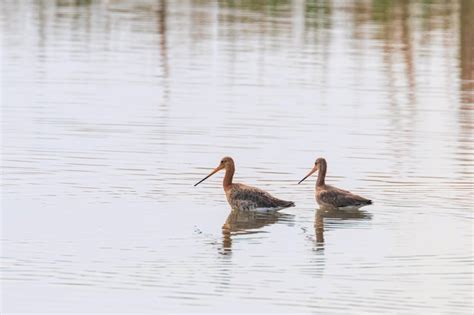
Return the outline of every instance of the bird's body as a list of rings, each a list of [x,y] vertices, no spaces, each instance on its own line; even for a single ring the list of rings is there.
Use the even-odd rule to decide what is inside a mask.
[[[294,202],[282,200],[272,196],[267,192],[257,188],[243,184],[236,183],[224,188],[229,205],[234,209],[249,211],[277,211],[285,208],[294,206]]]
[[[347,191],[328,185],[322,185],[316,187],[316,191],[315,195],[317,203],[324,209],[357,209],[363,206],[372,204],[371,200],[365,198],[351,193],[352,192]]]
[[[372,201],[363,197],[354,194],[348,191],[340,189],[336,187],[325,184],[325,179],[327,168],[327,164],[325,158],[318,158],[312,171],[304,178],[300,182],[300,183],[316,171],[319,170],[315,193],[316,200],[322,209],[357,209],[364,206],[372,204]]]
[[[279,199],[260,189],[250,186],[244,184],[234,183],[232,181],[235,170],[235,164],[231,157],[224,157],[218,167],[212,171],[209,175],[195,185],[195,186],[220,170],[225,168],[225,174],[223,182],[223,186],[227,200],[232,209],[244,211],[277,211],[285,208],[294,206],[294,202]]]

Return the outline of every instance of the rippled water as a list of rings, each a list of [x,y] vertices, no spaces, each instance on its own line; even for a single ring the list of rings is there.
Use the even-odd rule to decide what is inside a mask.
[[[89,1],[85,0],[29,1],[4,0],[0,8],[1,38],[2,152],[1,313],[18,312],[323,312],[471,313],[473,309],[473,204],[474,187],[473,138],[474,8],[472,0],[447,1],[244,1]],[[279,197],[295,201],[297,206],[272,215],[230,212],[221,187],[222,173],[193,188],[193,184],[208,173],[225,154],[236,159],[236,180],[263,188]],[[297,186],[319,155],[328,159],[328,182],[372,199],[376,203],[360,212],[317,212],[314,197],[314,178]]]

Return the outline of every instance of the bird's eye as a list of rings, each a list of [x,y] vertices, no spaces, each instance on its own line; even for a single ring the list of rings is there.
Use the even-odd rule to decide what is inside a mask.
[[[222,161],[219,163],[223,164],[224,162],[224,160],[220,160]]]

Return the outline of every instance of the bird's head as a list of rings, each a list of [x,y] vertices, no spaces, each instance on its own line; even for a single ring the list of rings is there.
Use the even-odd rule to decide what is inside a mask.
[[[211,171],[212,172],[193,186],[195,186],[199,185],[202,182],[216,173],[223,169],[226,169],[234,166],[234,162],[232,158],[227,156],[226,156],[222,158],[219,164],[215,169]]]
[[[317,158],[311,171],[302,179],[297,183],[299,184],[305,180],[307,178],[317,171],[319,171],[321,168],[326,167],[326,161],[325,159],[320,157],[321,158]]]

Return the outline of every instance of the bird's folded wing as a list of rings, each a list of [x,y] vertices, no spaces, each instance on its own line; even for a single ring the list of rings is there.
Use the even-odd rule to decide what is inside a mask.
[[[335,191],[324,191],[319,194],[319,199],[324,203],[334,205],[338,207],[342,207],[358,205],[362,204],[367,200],[364,198],[345,191],[333,190]]]
[[[264,191],[254,187],[244,185],[240,185],[232,191],[231,196],[232,200],[235,200],[235,202],[241,202],[246,204],[253,203],[257,207],[274,207],[278,205],[277,203],[278,199],[272,196],[268,193]]]

